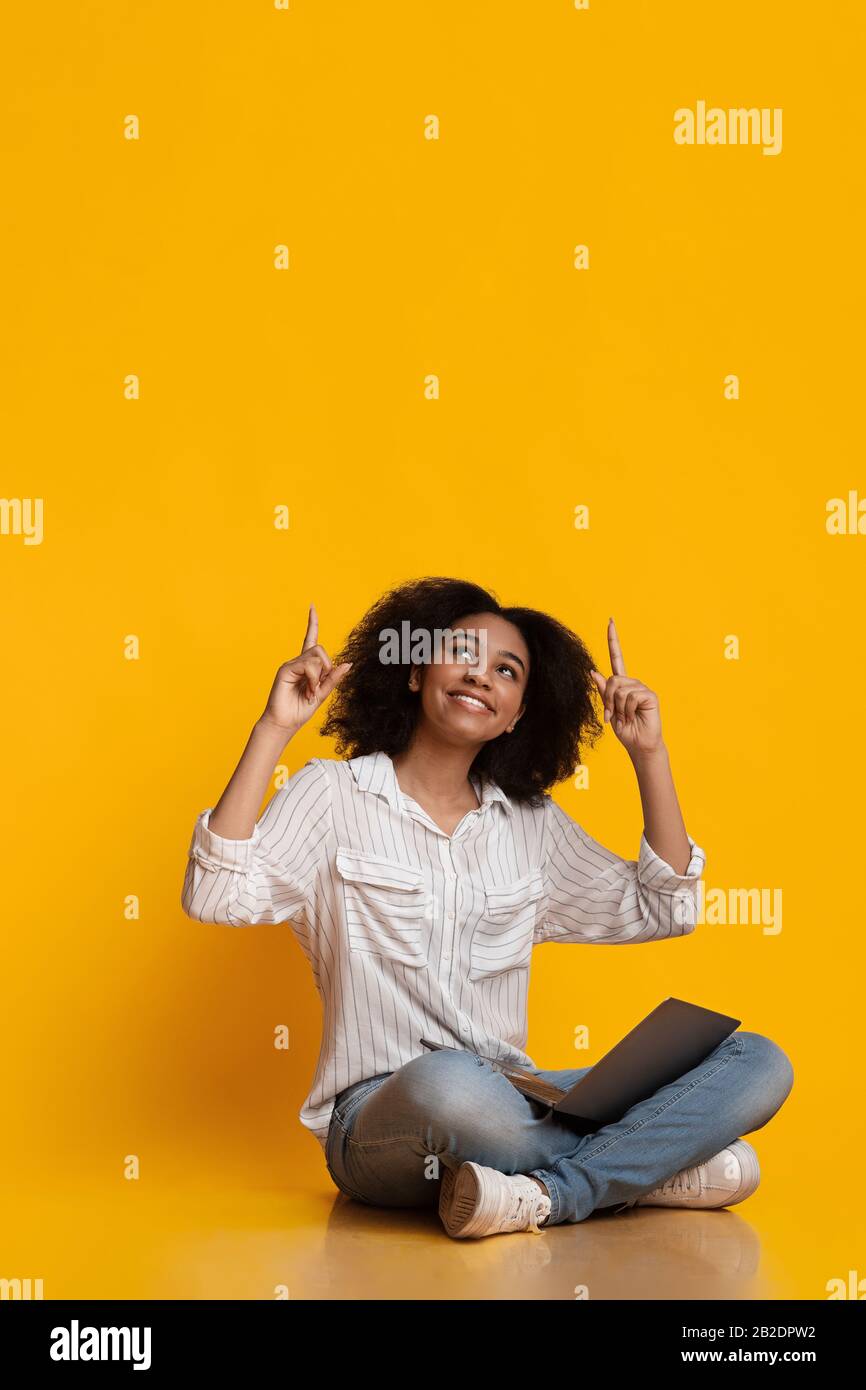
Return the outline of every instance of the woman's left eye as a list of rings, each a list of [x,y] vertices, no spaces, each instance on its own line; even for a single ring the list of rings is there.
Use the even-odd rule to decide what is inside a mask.
[[[475,656],[473,651],[467,646],[460,646],[455,649],[455,655],[458,662],[473,665],[475,662]],[[506,671],[511,678],[516,680],[516,673],[514,669],[506,663],[502,663],[495,669],[498,671]]]

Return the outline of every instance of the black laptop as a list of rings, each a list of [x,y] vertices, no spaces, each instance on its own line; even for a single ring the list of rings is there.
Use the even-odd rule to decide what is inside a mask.
[[[653,1095],[660,1087],[674,1081],[703,1061],[711,1051],[740,1025],[740,1020],[673,997],[662,1002],[589,1070],[572,1088],[564,1090],[513,1064],[486,1058],[524,1095],[543,1104],[564,1118],[578,1133],[589,1134],[622,1118],[634,1104]],[[447,1046],[421,1038],[421,1044],[435,1051]]]

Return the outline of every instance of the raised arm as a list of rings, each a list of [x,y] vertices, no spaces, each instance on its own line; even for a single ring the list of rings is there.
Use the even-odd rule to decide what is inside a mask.
[[[194,824],[180,901],[187,916],[205,922],[242,926],[303,920],[331,826],[330,785],[321,764],[313,758],[300,768],[273,796],[247,838],[225,838],[212,830],[213,807],[202,811]]]
[[[683,936],[695,930],[697,915],[697,886],[706,862],[704,851],[687,835],[690,856],[684,875],[659,856],[642,832],[637,860],[625,859],[597,841],[549,797],[545,806],[547,850],[544,873],[547,906],[544,919],[535,936],[535,943],[558,941],[592,944],[634,944]]]
[[[689,844],[672,777],[668,753],[662,734],[658,696],[643,683],[627,675],[621,646],[612,616],[608,624],[608,641],[612,673],[606,680],[597,670],[592,672],[604,703],[604,722],[610,722],[616,736],[628,752],[637,776],[644,817],[644,833],[655,852],[681,873],[686,873],[690,856]]]
[[[289,920],[303,912],[330,820],[329,780],[317,760],[310,760],[274,795],[258,823],[255,819],[275,766],[290,739],[323,702],[349,668],[350,662],[334,668],[324,648],[317,643],[318,618],[311,604],[302,652],[278,669],[265,710],[253,728],[239,762],[216,807],[206,809],[197,818],[189,848],[181,901],[185,913],[194,919],[240,926]]]
[[[658,698],[645,684],[628,676],[613,618],[607,626],[612,673],[608,678],[592,671],[604,704],[604,718],[629,753],[637,778],[645,822],[637,860],[626,860],[601,845],[549,797],[546,809],[548,915],[535,940],[561,940],[616,944],[635,943],[685,935],[694,930],[697,919],[697,883],[705,868],[706,854],[686,832],[672,776],[668,751],[662,738]]]

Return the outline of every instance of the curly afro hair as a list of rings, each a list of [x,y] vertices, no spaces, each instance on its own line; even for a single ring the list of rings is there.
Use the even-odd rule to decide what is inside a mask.
[[[494,780],[511,799],[537,804],[548,788],[572,775],[581,761],[581,747],[591,747],[603,730],[592,699],[598,693],[591,674],[594,663],[582,639],[552,616],[528,607],[502,607],[492,593],[471,582],[433,575],[408,581],[385,592],[355,626],[333,664],[351,660],[353,664],[334,691],[319,734],[335,738],[338,753],[353,757],[381,750],[393,756],[405,751],[411,743],[419,708],[416,696],[408,689],[405,666],[381,662],[381,630],[403,631],[401,624],[408,621],[411,632],[453,628],[461,618],[474,613],[495,613],[518,627],[530,652],[530,673],[524,695],[525,709],[512,734],[498,736],[481,747],[470,770]]]

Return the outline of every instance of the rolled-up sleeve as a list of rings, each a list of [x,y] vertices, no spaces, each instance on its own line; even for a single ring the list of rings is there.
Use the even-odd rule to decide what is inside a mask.
[[[200,813],[193,827],[181,897],[182,910],[194,920],[238,926],[305,920],[331,825],[330,783],[318,759],[311,759],[276,791],[247,839],[226,839],[210,829],[211,806]]]
[[[698,883],[707,861],[703,849],[687,834],[691,855],[685,874],[680,874],[654,851],[642,830],[637,860],[624,859],[597,842],[549,796],[545,806],[546,825],[545,900],[543,921],[535,932],[535,942],[560,941],[596,944],[634,944],[683,936],[696,930],[698,910]]]

